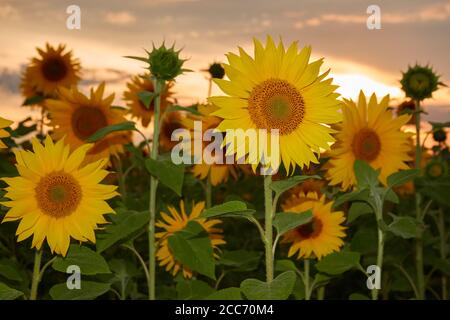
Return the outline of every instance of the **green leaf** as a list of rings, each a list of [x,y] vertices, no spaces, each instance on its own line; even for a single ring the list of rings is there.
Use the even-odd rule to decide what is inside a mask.
[[[304,175],[300,175],[298,176],[294,176],[287,179],[272,182],[271,186],[270,186],[272,190],[276,192],[279,196],[280,195],[284,192],[294,187],[300,183],[306,180],[311,179],[321,179],[321,177],[317,175],[309,176]]]
[[[220,290],[219,290],[206,297],[206,300],[242,300],[242,298],[240,288],[232,287],[224,289]]]
[[[444,273],[445,275],[450,276],[450,261],[440,258],[430,257],[429,261],[430,265]]]
[[[378,180],[379,172],[371,167],[367,162],[360,160],[355,160],[354,165],[354,171],[358,186],[358,189],[362,190],[361,189],[374,187],[378,185],[379,184]]]
[[[38,104],[44,101],[46,97],[37,95],[26,99],[25,100],[22,104],[22,106],[30,106]]]
[[[17,263],[9,259],[5,258],[0,260],[0,276],[1,276],[9,280],[16,281],[23,281],[23,277],[19,271],[19,267]]]
[[[241,290],[249,300],[286,300],[291,294],[293,290],[295,284],[296,276],[293,271],[286,271],[275,278],[275,279],[268,283],[255,279],[247,279],[242,282],[240,286]]]
[[[186,266],[190,269],[206,276],[212,279],[215,279],[215,267],[212,244],[208,234],[198,222],[194,221],[189,221],[185,228],[168,237],[169,248],[175,257],[175,260]]]
[[[80,289],[68,289],[67,284],[63,283],[55,285],[51,288],[49,294],[53,300],[91,300],[106,293],[110,288],[110,283],[102,283],[82,280]]]
[[[149,220],[149,213],[146,211],[141,212],[120,210],[116,210],[118,214],[114,215],[110,215],[112,223],[107,225],[104,231],[97,234],[97,240],[96,247],[98,254],[110,247],[114,244],[122,240],[127,238],[143,228],[147,224]]]
[[[375,190],[381,194],[382,194],[385,201],[389,201],[393,203],[398,204],[399,203],[399,199],[396,193],[390,188],[376,187]]]
[[[417,231],[420,226],[415,218],[409,217],[401,217],[395,216],[393,217],[394,221],[389,224],[388,229],[392,233],[405,239],[415,238],[417,235]]]
[[[65,258],[59,257],[54,261],[52,265],[53,269],[62,272],[66,272],[67,268],[72,265],[76,265],[80,267],[81,274],[86,275],[90,275],[111,273],[108,265],[104,258],[98,253],[86,247],[78,245],[73,244],[69,248],[68,252]]]
[[[122,131],[127,131],[136,130],[135,123],[132,121],[126,121],[124,122],[107,126],[100,129],[87,139],[86,142],[92,143],[97,141],[103,138],[109,134],[113,132]]]
[[[337,197],[334,202],[333,204],[333,208],[337,208],[343,204],[347,202],[358,201],[368,201],[370,195],[370,191],[366,189],[362,189],[364,190],[358,190],[350,193],[346,193]]]
[[[339,252],[335,252],[330,254],[326,256],[322,259],[316,264],[316,268],[321,272],[332,275],[336,275],[341,274],[349,270],[358,266],[360,259],[360,253],[356,252],[341,251]]]
[[[273,221],[273,225],[277,231],[277,235],[281,235],[299,226],[309,223],[313,216],[311,209],[301,213],[281,212],[276,214]]]
[[[358,293],[353,293],[349,296],[349,300],[370,300],[366,295]]]
[[[140,101],[144,104],[144,106],[148,109],[154,98],[158,96],[158,93],[154,92],[146,91],[142,91],[138,93],[138,97]]]
[[[432,180],[421,177],[416,179],[416,184],[419,191],[421,193],[442,205],[450,206],[450,199],[449,195],[450,185],[450,176],[446,176],[444,177]]]
[[[186,111],[194,115],[201,116],[201,113],[197,111],[196,105],[184,107],[185,106],[175,105],[171,105],[166,109],[166,113],[167,112]]]
[[[203,299],[211,295],[215,290],[209,286],[206,282],[199,280],[184,280],[178,282],[176,286],[177,296],[178,300],[196,300]]]
[[[401,185],[415,178],[420,172],[418,169],[412,169],[408,170],[404,170],[394,173],[387,177],[387,182],[388,186],[392,188],[392,187]]]
[[[218,263],[218,264],[234,268],[234,271],[250,271],[255,270],[258,266],[261,259],[262,253],[257,251],[240,250],[230,251],[224,250]]]
[[[361,216],[364,215],[374,212],[371,206],[365,202],[355,201],[357,202],[353,202],[348,213],[347,222],[349,224],[351,223]]]
[[[222,204],[214,206],[210,208],[205,210],[201,213],[199,217],[202,218],[228,217],[240,217],[247,218],[253,215],[256,210],[248,209],[246,203],[239,201],[229,201]]]
[[[0,300],[14,300],[23,295],[23,292],[19,291],[15,289],[11,288],[5,284],[0,282]]]
[[[182,189],[184,178],[184,166],[174,164],[169,158],[165,159],[155,160],[150,158],[145,161],[146,167],[150,174],[157,178],[160,182],[175,192],[180,197],[182,193]]]
[[[280,260],[276,260],[275,263],[275,270],[280,272],[291,271],[297,272],[298,269],[297,268],[292,260],[286,259],[282,259]]]

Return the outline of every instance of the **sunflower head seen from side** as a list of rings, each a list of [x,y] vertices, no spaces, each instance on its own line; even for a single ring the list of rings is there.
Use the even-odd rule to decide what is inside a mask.
[[[367,102],[362,90],[357,103],[346,99],[342,110],[344,118],[339,131],[336,135],[337,141],[330,153],[327,175],[330,181],[330,185],[341,185],[343,190],[347,190],[356,183],[353,168],[354,161],[357,159],[366,161],[375,169],[380,169],[380,179],[382,183],[386,183],[386,178],[391,174],[403,169],[409,168],[406,162],[410,160],[408,153],[410,149],[410,134],[403,132],[400,128],[409,121],[410,115],[404,115],[394,118],[391,111],[388,107],[389,97],[385,96],[379,103],[374,93]]]
[[[168,206],[168,213],[164,212],[161,212],[161,219],[155,225],[162,230],[156,233],[156,238],[158,241],[158,248],[156,254],[157,259],[161,267],[164,267],[166,271],[170,272],[173,276],[177,275],[179,271],[182,271],[184,278],[191,278],[193,274],[192,270],[183,265],[175,259],[175,257],[171,251],[169,245],[168,238],[176,232],[182,230],[189,222],[194,220],[200,224],[205,230],[208,233],[211,240],[211,244],[215,252],[214,255],[218,259],[217,250],[218,252],[218,246],[225,244],[221,229],[217,228],[217,225],[221,223],[221,220],[215,219],[197,219],[205,207],[205,202],[192,203],[192,208],[190,213],[187,213],[183,199],[180,202],[180,211],[171,206]]]
[[[342,239],[345,237],[345,229],[342,225],[345,220],[344,212],[332,212],[332,206],[333,202],[326,202],[325,195],[319,197],[317,193],[313,192],[306,193],[300,192],[299,194],[293,195],[282,205],[283,211],[301,214],[307,210],[311,210],[313,215],[311,221],[292,230],[287,232],[283,237],[282,242],[291,244],[288,253],[289,257],[296,255],[298,259],[305,258],[316,258],[320,259],[333,252],[340,250],[344,243]]]
[[[258,40],[254,40],[254,56],[252,57],[239,47],[239,55],[232,53],[227,54],[228,64],[223,64],[228,80],[214,78],[215,82],[227,96],[210,97],[209,101],[220,108],[213,114],[223,119],[217,128],[222,131],[229,129],[265,129],[269,137],[272,130],[278,130],[279,138],[279,157],[273,161],[266,159],[265,165],[273,167],[273,164],[282,162],[287,172],[296,166],[304,167],[318,162],[317,155],[322,149],[327,150],[334,139],[331,135],[334,131],[327,125],[341,121],[340,103],[337,99],[339,95],[335,91],[338,87],[332,84],[332,79],[325,79],[329,72],[319,74],[323,59],[310,63],[311,47],[305,47],[299,51],[297,42],[292,43],[286,50],[281,40],[277,46],[269,36],[265,46]],[[245,142],[236,143],[228,152],[240,159],[249,155],[248,146],[258,148],[256,161],[251,160],[254,171],[265,153],[259,146],[258,136],[251,137]],[[266,151],[271,152],[270,142]]]
[[[1,117],[0,118],[0,149],[2,148],[6,148],[6,146],[1,140],[1,138],[4,138],[9,137],[9,133],[5,130],[4,129],[10,126],[13,122],[8,120]]]
[[[423,100],[427,98],[431,98],[434,91],[438,90],[438,87],[445,85],[439,81],[439,76],[434,73],[433,69],[429,66],[422,66],[417,64],[411,68],[411,65],[405,73],[404,71],[402,78],[400,82],[403,90],[406,96],[414,100],[419,101]]]
[[[154,114],[154,100],[153,98],[148,107],[143,103],[139,97],[139,94],[144,91],[149,92],[154,92],[154,85],[148,74],[144,74],[138,75],[132,77],[131,81],[127,83],[127,89],[124,93],[123,97],[129,108],[128,113],[134,118],[140,120],[144,127],[148,127]],[[169,102],[168,100],[172,93],[170,90],[173,86],[173,82],[168,82],[165,87],[161,95],[161,102],[160,107],[163,114]]]
[[[14,150],[19,176],[11,178],[1,178],[7,185],[5,198],[11,200],[0,203],[10,209],[1,222],[6,222],[20,220],[16,233],[19,242],[33,236],[32,247],[40,249],[46,239],[52,253],[66,255],[71,238],[81,242],[89,241],[95,243],[95,231],[99,225],[107,222],[103,215],[115,212],[108,204],[107,200],[117,195],[116,186],[106,185],[99,183],[110,173],[102,168],[108,160],[104,159],[83,166],[82,164],[91,145],[83,145],[71,152],[70,147],[61,140],[55,144],[48,135],[43,145],[34,137],[32,141],[33,151]]]
[[[51,120],[50,124],[54,129],[53,138],[57,140],[66,137],[66,141],[72,148],[76,148],[87,142],[90,137],[100,129],[104,127],[120,123],[125,122],[125,110],[110,107],[114,99],[114,93],[104,98],[105,83],[101,83],[95,90],[91,88],[90,97],[86,96],[73,86],[71,89],[60,89],[60,95],[59,99],[48,99],[45,104],[48,110]],[[123,152],[123,145],[130,141],[130,137],[129,133],[117,132],[109,135],[96,142],[92,148],[88,151],[86,160],[87,162],[109,157],[112,154]]]
[[[62,88],[68,88],[76,84],[80,79],[80,64],[78,60],[73,58],[71,51],[66,51],[65,45],[59,45],[56,47],[47,44],[45,50],[37,48],[39,56],[32,58],[31,62],[22,75],[21,87],[22,93],[27,99],[39,96],[46,98],[55,96],[57,89]]]

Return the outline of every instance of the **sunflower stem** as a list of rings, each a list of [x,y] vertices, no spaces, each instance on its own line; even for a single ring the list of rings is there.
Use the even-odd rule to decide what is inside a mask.
[[[40,279],[40,269],[42,254],[42,250],[36,250],[35,255],[34,265],[32,279],[30,295],[30,300],[35,300],[37,299],[38,287]]]
[[[438,217],[438,225],[440,240],[440,251],[441,259],[446,260],[447,256],[446,243],[445,224],[444,213],[442,209],[443,208],[439,208]],[[445,274],[442,274],[441,278],[442,292],[442,300],[447,300],[447,278]]]
[[[211,174],[211,170],[208,174],[206,181],[205,188],[206,207],[206,209],[207,209],[211,208],[212,204],[212,191]]]
[[[272,182],[272,176],[267,174],[264,178],[264,184],[265,206],[265,243],[266,265],[266,280],[269,284],[273,279],[273,251],[272,247],[273,243],[273,232],[272,221],[273,217],[272,206],[272,191],[270,187]]]
[[[421,229],[417,227],[416,248],[416,257],[415,257],[417,277],[417,286],[420,300],[423,300],[425,296],[424,265],[423,264],[423,234]],[[420,102],[419,100],[415,100],[415,116],[416,138],[415,165],[415,169],[420,169],[421,156],[422,150],[420,140],[420,117],[421,113]],[[421,212],[421,199],[420,195],[417,191],[415,194],[416,217],[418,224],[422,224],[424,218]]]
[[[305,296],[305,300],[310,300],[311,296],[310,298],[311,293],[309,279],[310,281],[310,263],[309,259],[304,259],[304,278]]]
[[[156,202],[156,193],[158,184],[158,180],[151,174],[150,181],[149,213],[150,215],[148,230],[149,246],[149,276],[148,280],[149,294],[149,300],[155,300],[156,298],[155,290],[156,268],[156,256],[155,233]],[[154,106],[154,120],[153,135],[152,148],[150,156],[153,160],[157,160],[158,156],[160,123],[160,105],[161,99],[159,94],[155,97]],[[164,86],[164,81],[158,79],[154,79],[155,92],[160,93]]]
[[[378,239],[377,256],[377,260],[376,265],[378,266],[379,270],[379,277],[381,280],[382,274],[383,261],[384,249],[384,231],[380,228],[380,224],[378,224]],[[372,290],[372,300],[376,300],[378,299],[379,291],[375,286]]]
[[[317,299],[320,300],[324,300],[325,296],[325,285],[323,286],[319,288],[318,287],[317,294]]]

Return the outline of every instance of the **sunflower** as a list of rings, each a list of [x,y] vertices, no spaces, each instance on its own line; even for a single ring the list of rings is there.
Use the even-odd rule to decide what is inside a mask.
[[[213,186],[217,186],[221,183],[226,182],[231,174],[235,178],[237,178],[237,174],[234,165],[226,164],[225,149],[222,154],[213,155],[215,161],[211,164],[206,163],[204,160],[199,164],[195,164],[192,169],[193,175],[202,180],[209,178]],[[191,131],[191,135],[195,137],[194,121],[202,121],[202,132],[198,133],[203,137],[206,131],[215,129],[221,121],[220,118],[210,115],[218,108],[212,105],[198,105],[197,109],[200,115],[196,115],[190,114],[185,122]],[[215,142],[203,141],[203,147],[201,151],[203,154],[203,150],[210,144]],[[215,140],[212,136],[211,140]]]
[[[154,113],[154,101],[153,99],[148,108],[145,106],[139,98],[139,93],[145,91],[154,92],[154,87],[153,82],[148,78],[151,76],[143,74],[144,75],[137,75],[132,77],[131,82],[127,82],[127,91],[124,92],[123,98],[127,103],[129,107],[129,114],[134,118],[141,120],[141,122],[144,127],[148,127]],[[161,111],[162,114],[166,108],[168,104],[168,99],[172,93],[170,90],[174,83],[170,82],[165,86],[163,93],[161,95],[161,103],[160,105]]]
[[[396,112],[397,116],[407,114],[411,115],[411,117],[407,124],[415,124],[415,116],[416,118],[415,111],[415,102],[412,100],[406,100],[397,106]]]
[[[220,108],[213,114],[224,119],[217,128],[222,131],[229,129],[266,129],[269,135],[272,129],[278,130],[280,154],[278,158],[266,159],[272,168],[276,169],[276,165],[282,161],[288,174],[291,166],[307,166],[310,162],[317,163],[317,154],[321,148],[326,150],[334,140],[331,134],[333,130],[326,125],[339,122],[342,117],[339,111],[341,103],[337,100],[338,94],[333,91],[338,87],[331,84],[332,79],[323,80],[329,72],[318,75],[323,59],[309,63],[311,48],[306,46],[300,52],[296,41],[285,51],[282,41],[277,46],[269,36],[265,48],[259,40],[254,40],[255,51],[253,59],[241,47],[239,56],[230,52],[227,56],[229,64],[223,65],[229,80],[214,79],[215,83],[229,96],[212,97],[208,100]],[[257,159],[246,158],[247,162],[251,162],[254,171],[263,157],[264,149],[259,147],[259,135],[234,144],[226,151],[240,159],[248,155],[250,146],[257,149]],[[231,142],[235,138],[227,133],[226,141]],[[267,151],[272,154],[270,142]]]
[[[346,190],[355,184],[356,180],[354,175],[353,164],[356,159],[367,161],[375,169],[381,169],[380,176],[381,182],[385,184],[387,176],[400,170],[409,168],[406,162],[411,159],[408,154],[410,147],[410,134],[401,131],[401,127],[409,121],[410,115],[403,115],[396,118],[392,118],[392,111],[388,109],[389,96],[385,96],[378,104],[375,94],[371,96],[368,104],[362,90],[359,96],[358,106],[353,101],[344,99],[343,115],[344,117],[340,132],[336,134],[337,142],[330,153],[331,158],[328,163],[327,176],[330,180],[330,185],[342,184],[342,189]]]
[[[21,89],[23,95],[27,98],[31,98],[36,96],[53,97],[58,89],[62,87],[68,88],[76,84],[80,79],[80,64],[78,60],[73,58],[71,51],[66,52],[66,45],[60,45],[56,48],[46,43],[46,51],[37,48],[40,57],[32,58],[30,65],[26,69],[22,77]]]
[[[1,117],[0,118],[0,138],[5,138],[9,136],[9,134],[4,128],[8,127],[14,122],[5,119]],[[6,148],[6,146],[0,139],[0,148]]]
[[[54,134],[53,138],[57,140],[67,136],[67,142],[72,148],[76,148],[85,143],[87,139],[100,129],[107,126],[117,124],[126,121],[124,117],[126,111],[116,108],[111,108],[111,104],[114,99],[114,93],[103,99],[105,83],[101,83],[96,90],[92,89],[89,98],[81,93],[74,87],[69,90],[62,88],[60,90],[60,97],[58,100],[52,99],[46,100],[45,104],[48,109],[51,120],[50,124],[54,129]],[[109,158],[110,154],[115,154],[123,152],[123,144],[129,143],[130,137],[129,133],[118,132],[109,135],[95,143],[93,147],[88,151],[86,161],[89,162],[104,158]]]
[[[159,141],[160,148],[162,151],[169,152],[171,151],[173,147],[179,143],[179,141],[172,141],[171,137],[173,132],[178,129],[182,129],[182,128],[186,129],[186,118],[184,113],[177,111],[167,113],[162,117],[160,130]]]
[[[285,212],[301,213],[311,209],[313,214],[312,220],[308,223],[300,226],[286,233],[283,237],[282,243],[291,243],[288,254],[289,258],[298,252],[297,258],[308,258],[313,255],[319,259],[335,251],[339,251],[343,244],[343,240],[345,227],[341,225],[345,220],[343,212],[332,212],[332,202],[325,203],[325,195],[319,198],[318,194],[314,192],[305,193],[301,192],[295,196],[295,201],[287,202],[281,206]]]
[[[320,197],[322,194],[322,189],[326,186],[325,181],[316,179],[307,179],[300,184],[290,189],[286,192],[286,196],[284,196],[284,206],[291,207],[296,205],[302,201],[302,196],[312,193],[316,194]]]
[[[194,220],[200,224],[208,232],[213,249],[217,252],[219,244],[220,245],[226,244],[223,238],[221,229],[216,228],[216,225],[221,223],[221,221],[217,219],[206,220],[204,219],[198,219],[198,217],[204,209],[206,203],[200,202],[193,205],[190,215],[186,213],[184,202],[181,199],[180,204],[181,214],[173,207],[169,206],[168,209],[169,213],[161,212],[161,216],[163,220],[157,221],[156,226],[164,230],[155,234],[155,236],[158,241],[158,248],[156,256],[159,261],[160,266],[165,266],[165,270],[172,273],[173,277],[182,269],[184,278],[191,278],[193,273],[190,269],[182,265],[180,262],[176,261],[174,255],[171,253],[168,242],[168,237],[176,232],[181,230],[186,226],[188,222]],[[215,252],[215,256],[217,259],[217,255]]]
[[[109,172],[102,169],[107,160],[103,159],[85,166],[81,166],[87,152],[93,146],[88,144],[82,146],[71,152],[69,147],[62,139],[55,144],[48,135],[43,146],[36,138],[32,139],[33,151],[14,150],[20,176],[11,178],[2,178],[8,185],[5,197],[11,200],[0,204],[10,208],[2,222],[20,220],[16,233],[19,242],[33,235],[32,246],[39,250],[46,238],[52,253],[66,255],[70,242],[70,236],[80,242],[90,241],[95,243],[95,236],[94,232],[98,224],[107,223],[102,215],[115,212],[105,201],[117,195],[115,186],[99,184]]]

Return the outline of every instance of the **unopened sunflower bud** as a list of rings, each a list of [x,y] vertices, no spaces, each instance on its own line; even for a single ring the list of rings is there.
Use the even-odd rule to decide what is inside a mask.
[[[442,142],[446,141],[447,135],[446,137],[446,133],[444,129],[440,128],[433,132],[433,139],[437,142]]]
[[[437,90],[439,85],[445,85],[439,81],[439,76],[435,74],[433,70],[428,66],[421,66],[416,64],[414,67],[409,67],[407,71],[404,73],[402,78],[400,82],[402,86],[402,90],[405,92],[406,96],[418,101],[424,100],[424,99],[432,97],[432,93]]]
[[[448,167],[446,163],[443,160],[439,159],[431,159],[433,160],[429,161],[425,168],[425,176],[431,179],[436,179],[447,175],[448,171]]]
[[[220,63],[216,63],[216,62],[210,65],[207,71],[208,71],[211,76],[211,78],[222,79],[225,75],[225,71],[223,67]]]

